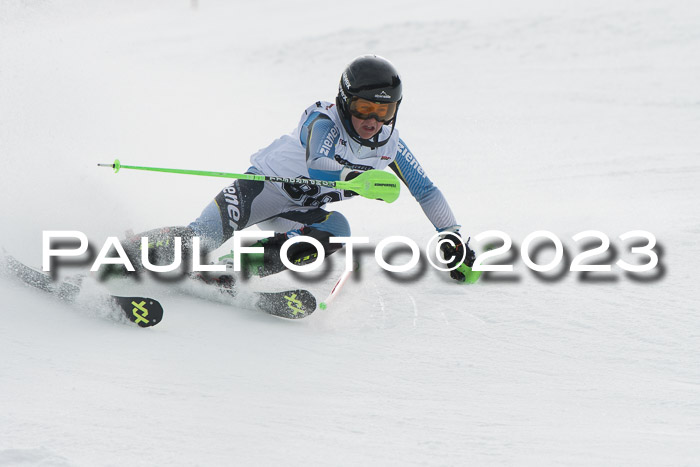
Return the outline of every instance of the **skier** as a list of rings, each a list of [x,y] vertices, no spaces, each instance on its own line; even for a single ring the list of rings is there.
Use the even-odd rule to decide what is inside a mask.
[[[367,170],[390,167],[408,188],[438,232],[451,242],[442,242],[441,249],[451,268],[463,263],[471,267],[475,258],[474,253],[459,235],[459,226],[444,196],[432,182],[399,135],[395,127],[402,96],[402,82],[397,70],[388,60],[376,55],[364,55],[353,60],[342,73],[335,103],[319,101],[305,110],[296,129],[251,156],[251,166],[247,173],[296,178],[302,177],[325,180],[350,180]],[[247,272],[261,276],[275,273],[286,269],[280,259],[280,248],[287,239],[297,235],[310,236],[319,241],[328,255],[341,248],[340,244],[328,242],[330,237],[350,236],[350,227],[347,219],[339,212],[324,210],[325,205],[354,197],[353,192],[315,186],[241,180],[236,180],[218,194],[215,198],[189,226],[157,229],[135,236],[125,248],[137,268],[140,263],[138,254],[141,235],[149,237],[149,254],[154,254],[156,261],[167,261],[171,255],[167,252],[170,238],[177,236],[182,237],[183,248],[190,246],[190,239],[195,236],[200,237],[203,249],[210,251],[219,247],[237,231],[255,225],[278,233],[272,237],[261,240],[253,246],[264,246],[264,255],[245,255],[248,260]],[[298,264],[313,261],[317,253],[312,245],[302,241],[288,249],[289,261]],[[454,269],[450,274],[455,280],[464,281],[466,275]]]

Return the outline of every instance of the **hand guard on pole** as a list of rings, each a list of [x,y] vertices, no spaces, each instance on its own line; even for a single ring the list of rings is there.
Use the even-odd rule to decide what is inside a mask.
[[[454,268],[450,273],[450,277],[455,280],[462,282],[472,283],[476,282],[481,274],[481,271],[472,271],[472,267],[476,258],[475,252],[468,247],[469,238],[464,242],[458,231],[447,231],[441,236],[440,243],[440,250],[448,268]]]

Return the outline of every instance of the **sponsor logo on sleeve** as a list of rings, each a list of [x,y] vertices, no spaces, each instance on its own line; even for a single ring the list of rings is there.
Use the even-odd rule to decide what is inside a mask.
[[[227,213],[229,217],[229,224],[234,230],[238,230],[238,222],[240,219],[239,201],[239,197],[236,189],[234,185],[231,185],[223,190]]]
[[[398,144],[399,151],[409,165],[415,169],[417,173],[421,175],[424,179],[426,175],[423,169],[413,155],[408,149],[407,147],[400,143]]]
[[[338,130],[334,125],[331,129],[326,136],[320,149],[319,150],[320,153],[330,157],[330,152],[333,147],[335,139],[339,134]]]

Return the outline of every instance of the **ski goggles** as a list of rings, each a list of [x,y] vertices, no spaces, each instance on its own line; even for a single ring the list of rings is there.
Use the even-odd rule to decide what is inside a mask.
[[[350,114],[360,119],[365,120],[370,118],[374,118],[380,122],[387,122],[393,119],[396,112],[397,106],[397,102],[383,103],[374,102],[358,97],[353,97],[350,102],[349,110]]]

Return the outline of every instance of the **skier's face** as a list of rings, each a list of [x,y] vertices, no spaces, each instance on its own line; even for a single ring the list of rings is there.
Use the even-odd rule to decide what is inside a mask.
[[[378,121],[374,118],[364,119],[360,119],[354,116],[351,116],[352,123],[355,130],[362,139],[370,139],[380,131],[384,123]]]

